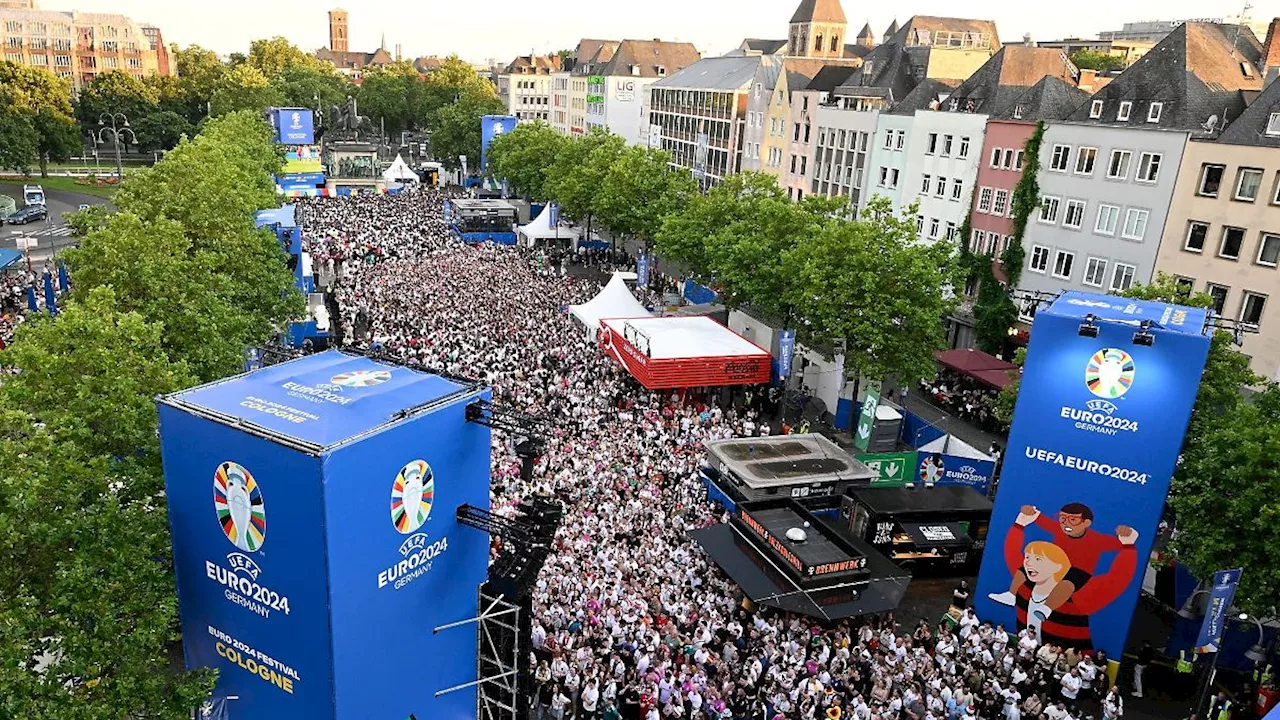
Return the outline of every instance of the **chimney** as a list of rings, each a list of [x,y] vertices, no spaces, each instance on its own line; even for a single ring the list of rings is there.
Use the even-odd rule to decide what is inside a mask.
[[[1280,67],[1280,16],[1272,20],[1269,26],[1265,40],[1259,68],[1264,77],[1273,74],[1273,71]]]
[[[401,61],[402,57],[402,47],[401,43],[395,43],[395,53],[394,57],[397,62]]]
[[[1030,33],[1025,33],[1023,37],[1023,44],[1025,47],[1034,48],[1038,46]]]

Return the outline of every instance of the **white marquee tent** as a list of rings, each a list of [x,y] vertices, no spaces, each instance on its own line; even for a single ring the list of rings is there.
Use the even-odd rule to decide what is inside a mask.
[[[585,326],[590,337],[594,337],[602,319],[611,318],[647,318],[651,315],[646,309],[630,292],[621,274],[615,273],[607,285],[592,299],[581,305],[569,306],[570,313]]]
[[[406,185],[419,183],[420,178],[408,165],[398,153],[395,160],[382,174],[383,179],[390,185],[394,184],[394,187],[402,187]]]
[[[558,229],[551,225],[551,214],[550,203],[543,208],[539,215],[528,224],[517,228],[518,239],[521,245],[534,246],[538,240],[559,238],[563,240],[576,241],[580,236],[579,228],[563,225]]]

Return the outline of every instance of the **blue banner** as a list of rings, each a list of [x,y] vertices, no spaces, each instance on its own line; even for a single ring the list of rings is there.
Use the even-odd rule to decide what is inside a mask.
[[[691,304],[705,304],[715,302],[719,296],[714,290],[691,279],[687,279],[684,284],[683,289],[683,295]]]
[[[285,145],[311,145],[315,143],[314,122],[313,111],[303,108],[273,108],[272,113],[273,122],[277,130],[277,143]]]
[[[778,366],[778,375],[782,378],[791,377],[795,347],[795,330],[783,329],[779,334],[778,345],[779,349]]]
[[[1213,584],[1210,590],[1208,606],[1196,643],[1196,649],[1201,652],[1217,652],[1221,647],[1228,612],[1242,573],[1242,569],[1221,570],[1214,574]]]
[[[549,219],[549,224],[551,228],[558,228],[560,221],[560,212],[558,203],[554,202],[551,202],[548,207]]]
[[[54,287],[52,273],[46,272],[43,275],[43,282],[46,306],[46,310],[52,315],[57,315],[59,311],[57,305],[56,293]]]
[[[984,461],[941,453],[920,452],[918,459],[915,482],[921,483],[925,486],[963,486],[970,487],[984,495],[989,493],[995,466],[994,462]]]
[[[486,115],[481,118],[482,144],[479,171],[482,175],[487,167],[487,152],[490,145],[495,138],[513,131],[518,123],[518,119],[513,116]]]
[[[648,282],[650,267],[650,259],[647,253],[641,252],[637,259],[637,288],[648,288]]]
[[[1081,649],[1103,649],[1112,659],[1120,657],[1198,387],[1209,346],[1205,310],[1070,292],[1038,312],[1026,360],[1001,482],[991,521],[990,538],[978,579],[975,606],[981,619],[1013,629],[1032,628],[1044,642]]]
[[[316,172],[314,173],[287,173],[276,176],[276,183],[283,191],[302,190],[310,190],[322,185],[326,182],[326,175],[322,172]]]

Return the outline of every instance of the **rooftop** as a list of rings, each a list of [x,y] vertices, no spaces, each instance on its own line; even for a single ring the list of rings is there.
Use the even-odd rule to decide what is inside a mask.
[[[690,43],[656,40],[625,40],[618,44],[610,59],[598,67],[593,67],[591,74],[609,76],[632,76],[648,78],[663,77],[676,72],[700,60],[700,54],[694,45]]]
[[[972,112],[997,115],[1009,108],[1013,100],[1046,77],[1054,77],[1074,83],[1080,72],[1061,50],[1054,48],[1044,48],[1009,45],[1003,47],[980,68],[952,92],[945,108],[963,112]]]
[[[791,24],[804,23],[846,23],[846,18],[840,0],[801,0],[790,21]]]
[[[651,87],[714,90],[738,90],[749,84],[766,56],[756,55],[736,55],[701,59],[673,75],[668,76],[654,83]]]

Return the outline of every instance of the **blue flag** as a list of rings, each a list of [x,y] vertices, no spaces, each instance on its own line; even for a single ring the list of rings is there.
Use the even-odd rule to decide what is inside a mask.
[[[778,374],[780,378],[785,378],[790,376],[792,371],[793,359],[795,347],[795,330],[783,330],[780,332],[778,341],[779,347],[778,370]]]
[[[637,262],[637,288],[647,288],[648,284],[648,279],[650,267],[650,260],[649,255],[645,253],[641,253],[638,257]]]
[[[56,297],[51,273],[45,272],[43,276],[46,308],[51,315],[57,315],[58,311]]]
[[[27,289],[27,302],[29,310],[36,313],[39,310],[38,305],[36,291],[34,286],[29,286]]]
[[[1220,570],[1214,574],[1207,610],[1196,643],[1196,648],[1202,652],[1217,652],[1221,645],[1228,613],[1242,573],[1242,569]]]

